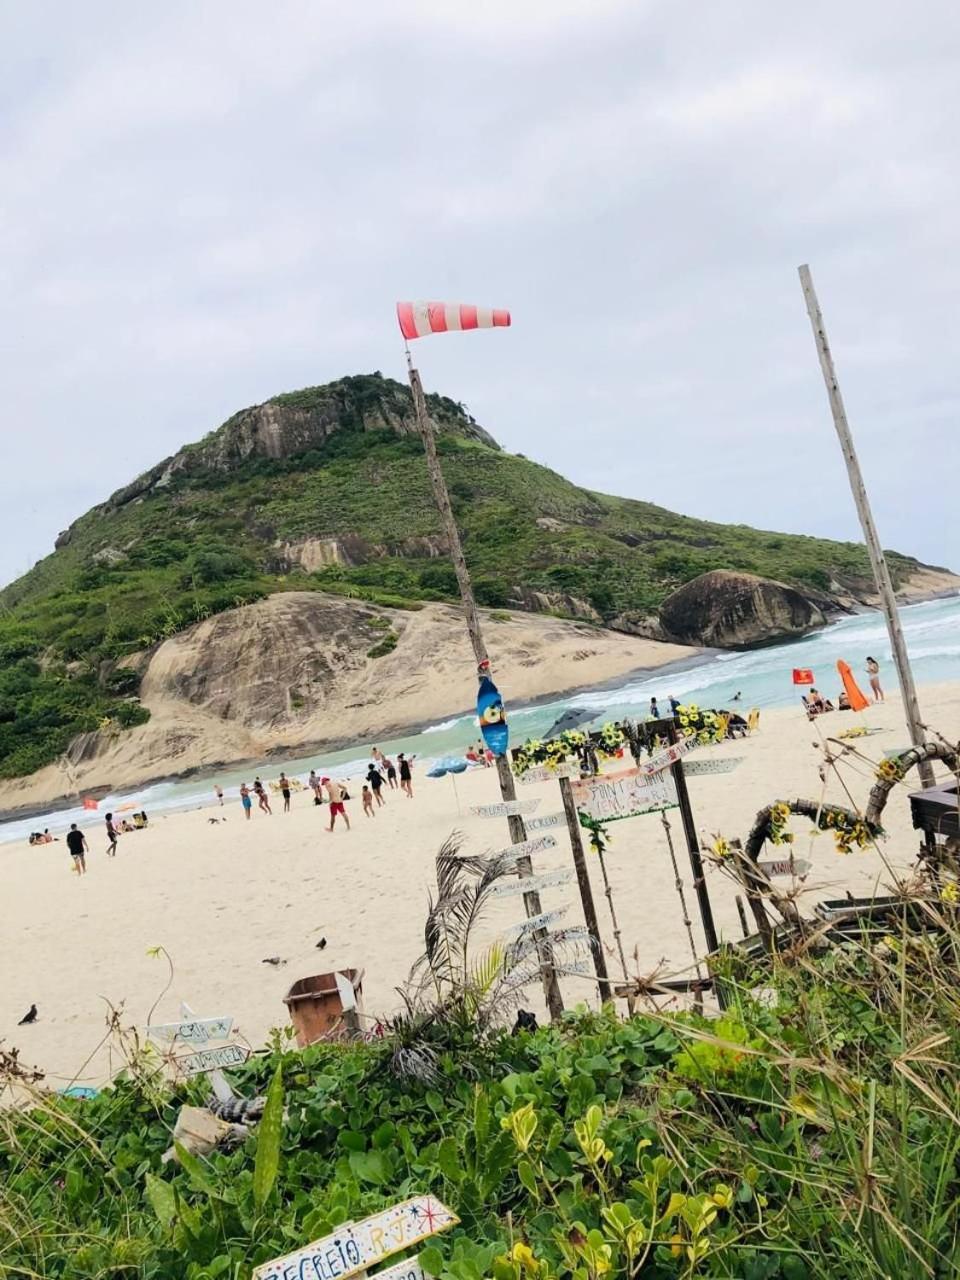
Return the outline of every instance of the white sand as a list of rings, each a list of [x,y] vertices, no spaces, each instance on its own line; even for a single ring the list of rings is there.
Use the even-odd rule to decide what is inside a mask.
[[[167,977],[164,961],[147,956],[147,949],[162,943],[174,960],[176,979],[154,1017],[159,1021],[177,1020],[179,999],[189,1000],[198,1016],[232,1014],[252,1045],[261,1044],[270,1027],[287,1022],[282,996],[298,977],[348,966],[364,967],[367,1013],[390,1012],[399,1005],[395,990],[419,952],[436,848],[457,827],[466,834],[469,848],[479,852],[509,844],[506,822],[467,816],[467,806],[499,799],[495,770],[476,770],[456,779],[462,814],[450,779],[416,777],[413,801],[394,791],[375,820],[364,819],[358,798],[349,807],[354,830],[324,833],[327,810],[316,810],[305,793],[295,794],[293,812],[244,821],[238,799],[229,799],[226,824],[209,825],[210,809],[157,819],[148,831],[122,836],[115,860],[105,858],[100,814],[87,829],[92,849],[85,878],[75,876],[63,841],[39,848],[3,848],[4,892],[0,915],[0,1039],[48,1072],[51,1086],[72,1078],[104,1035],[105,998],[124,1006],[122,1023],[141,1028]],[[856,721],[841,713],[811,724],[792,708],[763,715],[760,732],[749,740],[698,750],[691,759],[744,758],[734,773],[690,778],[689,786],[699,831],[744,837],[756,810],[777,798],[819,795],[817,731],[836,733]],[[691,961],[660,821],[651,814],[614,825],[608,865],[628,957],[636,950],[641,973],[665,959],[678,971]],[[839,858],[828,835],[808,838],[809,827],[798,822],[795,855],[813,861],[806,907],[849,888],[864,894],[890,878],[873,851]],[[893,793],[886,815],[885,856],[900,870],[912,863],[920,838],[911,826],[906,792],[917,787],[915,776]],[[864,714],[867,724],[884,731],[853,744],[874,759],[908,742],[897,699]],[[922,689],[922,705],[931,724],[955,741],[960,735],[960,683]],[[732,884],[713,868],[708,879],[719,929],[729,938],[739,937]],[[545,908],[571,904],[564,923],[582,922],[575,880],[543,893]],[[857,803],[863,803],[873,781],[867,764],[843,765],[843,776]],[[511,896],[495,904],[486,933],[520,920],[523,900]],[[560,810],[557,782],[521,786],[521,797],[540,797],[539,815]],[[613,938],[596,857],[587,853],[604,940],[612,948]],[[571,866],[566,829],[558,828],[558,847],[536,856],[537,870]],[[670,812],[690,910],[697,911],[678,812]],[[117,1063],[105,1046],[82,1073],[88,1083],[103,1079]],[[580,977],[563,982],[567,1004],[595,999],[595,986]],[[17,1027],[17,1020],[34,1000],[41,1015],[34,1026]],[[825,798],[847,803],[840,781],[831,773]],[[260,962],[275,954],[288,962],[278,969]],[[539,992],[530,991],[529,1007],[541,1008]],[[314,948],[321,935],[330,943],[322,954]],[[618,976],[617,958],[610,952],[609,969]]]

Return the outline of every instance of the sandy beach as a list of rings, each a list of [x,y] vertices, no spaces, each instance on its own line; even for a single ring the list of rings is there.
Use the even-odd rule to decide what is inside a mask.
[[[88,875],[74,876],[63,840],[43,847],[11,846],[0,849],[4,880],[0,938],[0,1040],[46,1071],[52,1088],[75,1079],[97,1084],[119,1065],[108,1044],[96,1049],[105,1032],[106,999],[122,1008],[121,1024],[141,1028],[167,979],[166,964],[146,953],[161,944],[172,958],[176,975],[153,1020],[176,1020],[180,1000],[187,1000],[199,1016],[230,1014],[252,1046],[260,1045],[272,1026],[287,1024],[283,994],[301,976],[349,966],[363,968],[366,1012],[389,1013],[400,1005],[395,989],[419,953],[436,849],[456,829],[470,851],[481,852],[509,844],[505,821],[470,817],[467,807],[499,799],[495,770],[474,770],[453,781],[416,775],[413,801],[394,791],[372,821],[360,810],[358,778],[349,809],[354,829],[325,833],[327,809],[316,809],[308,792],[294,793],[292,813],[259,814],[245,823],[237,795],[228,795],[226,807],[155,818],[148,831],[124,835],[115,859],[106,858],[102,814],[90,815]],[[818,737],[849,728],[856,717],[837,713],[810,724],[797,708],[764,713],[757,735],[696,751],[690,759],[742,759],[735,772],[691,777],[689,787],[698,830],[704,835],[744,836],[757,809],[776,799],[820,795]],[[613,825],[608,867],[631,970],[649,972],[663,960],[673,971],[689,966],[690,956],[661,823],[650,814]],[[819,899],[882,889],[890,874],[874,851],[838,856],[828,835],[810,836],[809,827],[797,820],[795,854],[813,863],[804,899],[809,911]],[[913,776],[892,794],[885,816],[884,856],[898,871],[910,867],[919,844],[905,795],[918,783]],[[909,744],[897,697],[862,717],[876,733],[851,744],[872,759]],[[922,704],[929,723],[953,741],[960,737],[960,683],[922,688]],[[827,775],[826,800],[863,803],[873,779],[869,764],[851,757]],[[711,867],[709,885],[719,930],[729,939],[739,936],[733,885]],[[611,973],[618,974],[611,927],[596,858],[587,854]],[[543,893],[546,910],[569,905],[563,924],[582,923],[575,880]],[[503,897],[487,917],[483,935],[490,937],[522,918],[521,898]],[[678,814],[668,813],[699,947],[703,945]],[[560,811],[556,781],[522,786],[521,797],[539,799],[538,817]],[[572,866],[566,830],[557,828],[557,847],[536,856],[536,869],[545,871]],[[595,986],[579,976],[563,980],[566,1003],[595,1002]],[[36,1025],[16,1025],[32,1001],[40,1008]],[[539,990],[530,990],[528,1007],[542,1009]],[[287,962],[278,968],[261,962],[273,955]]]

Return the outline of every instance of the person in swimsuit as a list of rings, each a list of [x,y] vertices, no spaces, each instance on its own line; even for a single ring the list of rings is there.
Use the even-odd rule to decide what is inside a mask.
[[[290,812],[290,783],[283,770],[278,781],[283,799],[283,812]]]
[[[240,793],[245,819],[249,821],[251,817],[252,807],[252,798],[249,789],[245,783],[240,786]]]
[[[257,795],[259,808],[268,814],[272,814],[272,811],[267,794],[261,779],[257,776],[254,782],[254,791]]]
[[[878,662],[872,657],[868,656],[866,659],[866,672],[868,676],[871,689],[874,695],[873,699],[875,703],[882,702],[885,700],[880,682],[879,675],[880,668]]]
[[[116,853],[118,837],[118,832],[113,823],[113,817],[112,813],[107,813],[105,819],[106,831],[108,842],[107,855],[113,857]]]
[[[66,837],[68,848],[73,860],[74,870],[79,876],[86,873],[85,856],[87,845],[84,834],[78,829],[77,824],[73,823]]]
[[[220,806],[223,807],[224,801],[224,794],[222,789],[219,784],[215,784],[214,789],[216,795]]]
[[[326,776],[321,781],[322,785],[326,787],[329,801],[330,819],[330,824],[326,831],[332,832],[338,816],[343,818],[346,828],[350,830],[350,822],[345,809],[344,800],[345,791],[342,785]]]
[[[373,794],[369,786],[365,783],[362,787],[362,792],[361,794],[364,816],[375,817],[373,801]]]
[[[386,778],[390,789],[397,789],[397,770],[393,761],[389,758],[381,754],[380,764],[382,768],[386,768]]]
[[[411,767],[414,757],[407,759],[403,753],[398,753],[399,776],[401,789],[409,798],[413,798],[412,785],[412,771]]]
[[[385,800],[381,795],[381,791],[384,781],[383,775],[380,772],[375,763],[371,763],[367,772],[366,778],[372,789],[374,800],[378,808],[385,804]]]

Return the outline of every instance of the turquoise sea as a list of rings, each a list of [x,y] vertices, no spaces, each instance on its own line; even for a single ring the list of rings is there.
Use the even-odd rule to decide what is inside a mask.
[[[705,707],[728,707],[739,690],[742,707],[772,708],[798,702],[798,693],[791,681],[793,667],[812,667],[818,689],[831,698],[838,694],[837,658],[848,661],[865,691],[869,690],[863,668],[868,653],[880,662],[886,688],[897,688],[885,626],[881,614],[872,612],[849,617],[801,640],[757,650],[712,654],[683,667],[638,674],[617,683],[530,706],[510,706],[508,669],[495,673],[506,700],[513,744],[545,733],[564,710],[573,706],[591,712],[595,725],[625,716],[644,718],[654,694],[664,710],[670,696]],[[311,767],[334,776],[358,778],[367,769],[369,742],[341,751],[302,757],[274,758],[260,766],[245,766],[183,781],[160,782],[123,795],[109,796],[100,801],[100,813],[130,801],[152,813],[192,808],[213,802],[213,782],[218,782],[229,795],[258,772],[273,779],[283,767],[289,775],[305,777]],[[960,596],[902,608],[901,618],[916,681],[921,685],[960,679]],[[434,758],[460,753],[479,734],[473,714],[460,714],[405,737],[377,742],[389,756],[401,751],[418,756],[417,772],[422,775]],[[47,828],[59,835],[76,819],[88,824],[93,815],[77,809],[0,824],[0,842],[26,838],[30,831]]]

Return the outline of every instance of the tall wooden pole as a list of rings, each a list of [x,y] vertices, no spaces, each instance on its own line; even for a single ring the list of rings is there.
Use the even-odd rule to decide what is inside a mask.
[[[592,890],[583,847],[580,824],[569,778],[560,778],[559,785],[570,838],[573,857],[594,966],[601,1002],[605,1003],[612,999],[612,989],[607,969]]]
[[[475,598],[448,492],[437,453],[434,434],[429,421],[421,382],[407,349],[407,363],[417,421],[424,446],[430,482],[461,595],[467,628],[478,669],[489,669],[489,659],[483,637]],[[537,930],[533,936],[538,942],[538,953],[546,1001],[551,1019],[556,1020],[562,1015],[564,1008],[551,949],[545,930]],[[506,756],[498,756],[496,764],[502,798],[506,801],[516,800],[515,781]],[[508,817],[511,841],[518,844],[526,839],[526,829],[521,815]],[[538,891],[523,894],[527,918],[541,914],[542,907]],[[529,855],[517,859],[517,869],[521,880],[533,875],[533,866]]]
[[[834,421],[846,465],[850,485],[860,521],[875,582],[881,601],[902,696],[907,725],[913,746],[922,746],[925,737],[915,684],[901,627],[896,599],[888,568],[876,529],[848,422],[822,317],[809,266],[801,265],[798,270]],[[918,767],[923,787],[933,786],[935,781],[931,764],[926,760]]]
[[[696,831],[682,760],[678,760],[669,767],[676,787],[680,813],[706,944],[709,952],[718,951],[719,944]],[[678,737],[674,721],[669,721],[667,727],[669,744],[676,744]]]

